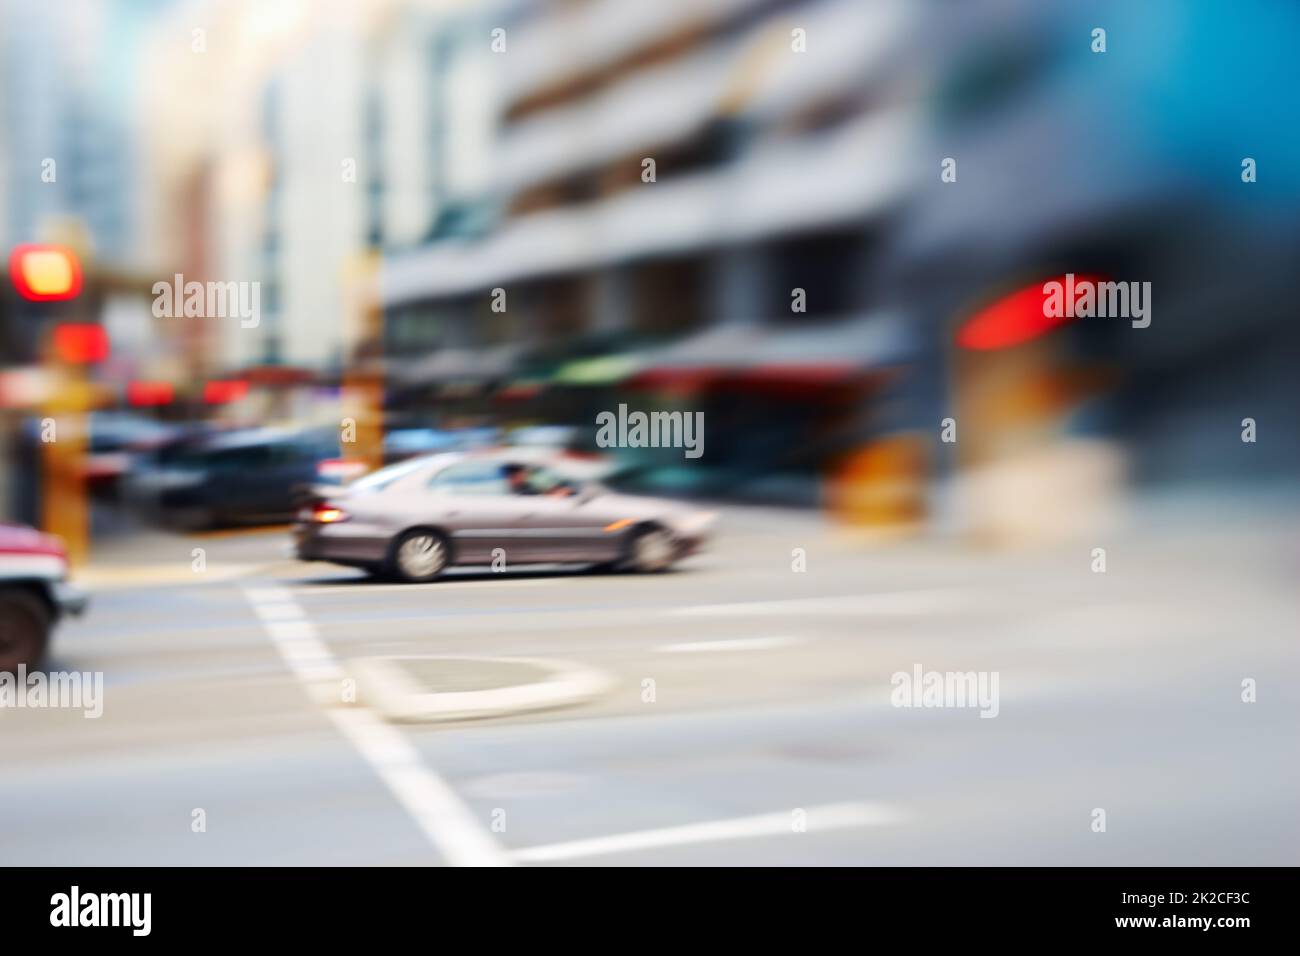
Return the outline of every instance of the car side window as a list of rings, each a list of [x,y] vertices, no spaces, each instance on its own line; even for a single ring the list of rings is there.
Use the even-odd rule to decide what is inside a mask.
[[[568,485],[566,481],[555,473],[541,467],[534,467],[529,470],[527,481],[532,493],[541,495],[554,493],[558,488]]]
[[[262,445],[251,445],[217,451],[209,459],[210,470],[215,473],[226,474],[246,474],[269,464],[271,460],[270,446]]]
[[[578,483],[544,467],[528,465],[508,465],[516,472],[509,489],[511,493],[523,495],[535,495],[555,497],[566,497],[578,493]]]
[[[499,462],[467,462],[448,466],[437,473],[430,481],[428,487],[431,493],[449,495],[504,495],[508,493],[508,487]]]

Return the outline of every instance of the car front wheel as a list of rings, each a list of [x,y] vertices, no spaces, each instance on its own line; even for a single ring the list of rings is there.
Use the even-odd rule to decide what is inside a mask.
[[[20,664],[30,668],[36,666],[43,657],[48,643],[51,626],[51,614],[45,603],[28,591],[17,589],[0,590],[0,672],[14,672]]]
[[[665,571],[673,564],[677,557],[678,548],[676,543],[668,532],[660,528],[649,528],[638,533],[630,543],[630,553],[628,564],[633,570],[643,573],[653,573]]]

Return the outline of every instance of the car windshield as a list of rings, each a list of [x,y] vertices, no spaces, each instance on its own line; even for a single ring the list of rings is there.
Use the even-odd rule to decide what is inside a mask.
[[[358,479],[348,487],[353,493],[363,493],[381,491],[395,481],[427,465],[429,460],[425,458],[415,458],[382,468]]]

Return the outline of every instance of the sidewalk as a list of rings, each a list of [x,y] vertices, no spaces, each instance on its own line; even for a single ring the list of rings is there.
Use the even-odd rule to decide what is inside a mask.
[[[225,530],[193,534],[184,534],[154,529],[143,529],[113,536],[92,546],[89,563],[73,571],[74,578],[84,586],[94,589],[122,588],[150,584],[214,583],[250,576],[286,560],[287,529],[282,527]]]

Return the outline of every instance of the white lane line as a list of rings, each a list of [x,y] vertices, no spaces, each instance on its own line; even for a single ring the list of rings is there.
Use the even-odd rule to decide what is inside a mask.
[[[772,636],[762,637],[676,643],[657,646],[654,650],[660,653],[697,653],[763,650],[796,645],[805,642],[806,638],[794,636]]]
[[[436,593],[451,590],[473,589],[492,590],[505,587],[531,587],[552,586],[557,582],[552,578],[529,578],[517,579],[503,578],[499,580],[486,579],[479,581],[440,581],[428,584],[385,584],[361,582],[346,584],[295,584],[294,589],[297,596],[303,597],[315,594],[342,593],[351,593],[360,598],[378,592],[397,591],[415,595],[423,593]]]
[[[923,590],[855,595],[831,596],[690,606],[668,610],[668,614],[675,616],[752,616],[778,614],[803,614],[816,613],[837,614],[868,613],[903,616],[928,613],[960,606],[969,602],[972,591],[950,590]]]
[[[346,675],[328,648],[319,638],[315,629],[310,622],[304,619],[293,620],[278,620],[266,622],[266,630],[278,649],[282,658],[300,680],[311,689],[320,690],[319,685],[324,682],[333,682],[336,696],[341,697],[338,693],[339,683]]]
[[[244,588],[244,593],[255,606],[264,604],[291,603],[293,598],[289,590],[281,586],[263,586],[252,588]]]
[[[302,618],[302,612],[298,605],[290,600],[274,603],[258,603],[254,605],[254,609],[259,618],[265,623],[276,621],[293,621]]]
[[[327,711],[335,724],[370,764],[425,834],[453,866],[513,866],[513,862],[466,805],[445,781],[423,762],[418,752],[400,732],[386,724],[366,708],[353,707]]]
[[[415,747],[399,732],[360,705],[325,708],[330,720],[368,763],[430,841],[453,866],[511,866],[514,862],[446,782],[424,763]],[[342,680],[345,672],[284,588],[260,588],[244,590],[286,665],[310,692],[319,690],[322,682]]]
[[[533,847],[515,851],[514,858],[521,862],[548,862],[616,854],[656,848],[768,836],[797,835],[793,810],[746,817],[657,829]],[[890,825],[905,818],[905,814],[896,808],[876,803],[842,803],[810,808],[805,811],[804,828],[809,832],[858,827]]]

